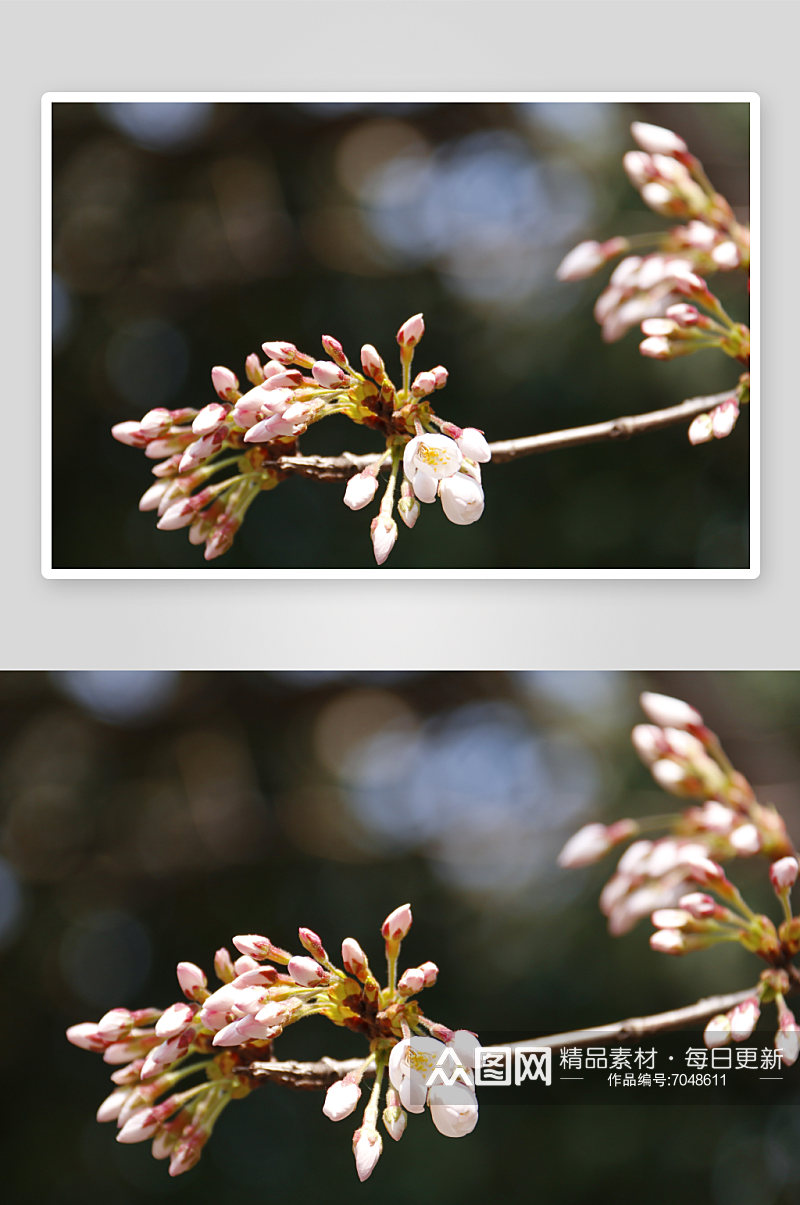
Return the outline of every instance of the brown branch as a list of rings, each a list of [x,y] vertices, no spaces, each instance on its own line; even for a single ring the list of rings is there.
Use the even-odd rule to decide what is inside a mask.
[[[735,394],[735,388],[717,394],[689,399],[675,406],[648,413],[620,418],[601,423],[510,440],[498,441],[489,445],[494,463],[504,463],[537,453],[601,442],[627,439],[635,435],[690,421],[698,415],[708,411]],[[282,471],[326,481],[342,481],[376,462],[382,454],[374,453],[358,456],[347,453],[334,457],[292,455],[277,458],[270,466]]]
[[[703,1023],[720,1013],[726,1012],[755,993],[756,989],[752,988],[743,991],[705,998],[692,1005],[649,1016],[628,1019],[603,1026],[514,1042],[497,1044],[515,1049],[532,1045],[556,1050],[565,1047],[580,1047],[617,1041],[621,1042],[639,1039],[648,1035]],[[317,1062],[279,1061],[254,1062],[237,1070],[257,1083],[271,1080],[293,1088],[310,1090],[326,1088],[349,1072],[357,1071],[365,1061],[359,1058],[341,1061],[325,1058]],[[367,1068],[367,1074],[374,1074],[374,1067]]]

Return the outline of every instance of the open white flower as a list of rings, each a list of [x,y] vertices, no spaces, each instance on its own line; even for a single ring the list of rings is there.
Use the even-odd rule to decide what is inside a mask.
[[[436,486],[439,481],[449,477],[458,472],[463,459],[461,451],[455,441],[447,436],[427,433],[413,437],[406,446],[403,459],[405,475],[413,486],[416,496],[422,501],[433,501],[436,495]]]

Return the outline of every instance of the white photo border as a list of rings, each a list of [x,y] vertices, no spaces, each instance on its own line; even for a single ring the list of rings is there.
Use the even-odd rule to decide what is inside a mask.
[[[740,580],[760,577],[761,520],[760,507],[760,96],[752,92],[425,92],[419,91],[357,92],[305,91],[301,92],[48,92],[42,96],[41,225],[41,379],[42,383],[41,436],[41,573],[45,579],[190,579],[213,580],[335,579],[398,580],[451,579],[593,580],[612,579],[661,580]],[[669,103],[747,103],[750,107],[750,208],[752,249],[750,326],[752,331],[750,453],[750,566],[745,569],[386,569],[301,569],[291,568],[237,569],[107,569],[53,568],[52,559],[52,105],[59,103],[142,102],[284,103],[396,103],[400,102],[583,103],[646,102]]]

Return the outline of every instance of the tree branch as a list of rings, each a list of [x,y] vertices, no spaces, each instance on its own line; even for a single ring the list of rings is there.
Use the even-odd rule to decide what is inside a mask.
[[[513,1049],[531,1046],[548,1047],[553,1050],[569,1047],[580,1047],[617,1041],[622,1042],[638,1039],[651,1034],[703,1023],[720,1013],[726,1012],[755,993],[756,988],[705,998],[692,1005],[649,1016],[628,1019],[599,1027],[513,1042],[498,1044]],[[241,1074],[249,1076],[255,1083],[271,1080],[296,1089],[312,1090],[326,1088],[349,1072],[357,1071],[363,1064],[363,1057],[341,1061],[325,1057],[318,1062],[278,1061],[255,1062],[236,1070]],[[373,1067],[367,1069],[366,1074],[375,1073]]]
[[[737,389],[733,388],[717,394],[689,399],[675,406],[653,412],[620,418],[601,423],[491,443],[492,458],[495,463],[503,463],[536,453],[607,441],[624,440],[636,435],[689,421],[735,395]],[[268,464],[278,470],[326,481],[342,481],[375,463],[383,454],[375,453],[358,456],[346,452],[340,456],[332,457],[295,455],[280,457]]]

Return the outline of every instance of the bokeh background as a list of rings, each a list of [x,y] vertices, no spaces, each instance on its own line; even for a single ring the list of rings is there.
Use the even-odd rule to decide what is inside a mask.
[[[359,1187],[350,1153],[351,1122],[333,1125],[321,1113],[322,1096],[266,1086],[227,1108],[198,1168],[174,1181],[143,1145],[122,1147],[93,1114],[108,1090],[108,1070],[99,1057],[68,1045],[63,1029],[113,1006],[165,1005],[177,998],[173,966],[182,958],[210,968],[212,952],[238,932],[261,932],[293,948],[299,923],[317,929],[330,950],[355,935],[374,959],[381,957],[380,923],[391,908],[410,899],[416,918],[403,952],[410,966],[431,958],[441,967],[440,982],[424,996],[429,1015],[494,1040],[532,1036],[678,1006],[706,994],[750,986],[754,961],[736,947],[678,960],[651,953],[646,922],[625,938],[611,939],[595,902],[611,863],[567,873],[554,865],[562,841],[583,822],[663,812],[665,801],[628,743],[642,687],[675,693],[698,706],[762,798],[780,806],[795,837],[800,831],[800,676],[796,673],[267,673],[69,672],[0,674],[0,1032],[0,1063],[6,1095],[1,1139],[5,1199],[52,1205],[135,1205],[161,1200],[207,1205],[265,1197],[399,1203],[421,1196],[448,1205],[487,1199],[565,1205],[619,1201],[621,1189],[667,1205],[789,1205],[800,1194],[800,1113],[796,1106],[492,1107],[485,1091],[479,1127],[457,1144],[438,1135],[428,1117],[412,1117],[401,1144],[388,1142],[372,1180]],[[314,1018],[281,1040],[285,1057],[357,1054],[357,1037]],[[773,912],[761,864],[738,863],[737,880],[756,905]]]
[[[428,328],[415,365],[446,364],[451,381],[435,402],[444,416],[500,439],[614,418],[727,388],[739,377],[735,363],[716,352],[661,364],[639,356],[635,330],[617,345],[605,346],[590,312],[608,271],[583,283],[559,284],[553,274],[565,251],[582,239],[666,228],[668,222],[646,209],[620,167],[633,119],[668,125],[684,136],[743,221],[748,217],[749,110],[746,104],[440,103],[56,103],[53,107],[54,284],[53,565],[57,568],[163,568],[374,567],[366,517],[343,507],[340,486],[292,479],[255,502],[231,552],[209,566],[182,532],[162,533],[136,503],[153,478],[143,453],[113,442],[108,428],[155,406],[201,406],[213,399],[210,366],[227,364],[243,379],[244,358],[268,339],[287,339],[314,353],[324,332],[337,336],[355,359],[363,342],[374,343],[395,372],[395,330],[410,314],[424,310]],[[749,565],[749,416],[745,411],[732,437],[691,450],[682,427],[623,443],[544,454],[485,470],[486,512],[478,524],[454,530],[438,507],[426,507],[413,533],[402,530],[390,567],[739,568]],[[308,453],[375,450],[375,437],[337,416],[311,429],[301,442]],[[747,321],[744,280],[720,280],[719,293],[735,318]]]

